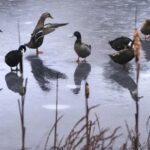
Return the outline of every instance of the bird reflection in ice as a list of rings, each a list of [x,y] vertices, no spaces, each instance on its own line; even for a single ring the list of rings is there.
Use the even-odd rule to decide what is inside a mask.
[[[56,80],[58,75],[58,78],[65,79],[66,79],[66,75],[65,74],[60,72],[53,69],[51,69],[47,67],[44,65],[42,60],[36,55],[29,55],[28,57],[27,55],[27,60],[30,61],[31,66],[33,75],[34,77],[37,81],[40,87],[43,91],[48,91],[46,92],[50,91],[51,87],[50,89],[50,81],[48,80]]]
[[[19,93],[21,96],[23,93],[24,89],[22,88],[23,80],[22,76],[20,76],[16,73],[14,72],[10,72],[5,75],[5,79],[8,89],[9,89],[14,92],[17,93]]]
[[[76,94],[78,94],[80,90],[81,86],[81,84],[82,80],[86,80],[91,70],[91,65],[89,63],[85,62],[81,62],[81,64],[80,62],[76,68],[75,72],[74,73],[74,82],[76,86],[77,87],[73,89],[73,93]]]

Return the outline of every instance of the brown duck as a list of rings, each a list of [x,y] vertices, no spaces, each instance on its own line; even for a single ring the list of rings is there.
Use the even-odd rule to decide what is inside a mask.
[[[56,28],[69,24],[67,23],[56,23],[50,24],[52,23],[44,24],[44,23],[47,17],[48,18],[53,18],[50,13],[46,12],[44,13],[43,13],[38,21],[36,26],[31,35],[31,38],[29,42],[25,44],[28,48],[36,49],[36,54],[39,54],[39,52],[38,48],[42,45],[44,38],[45,35],[50,33],[54,31],[55,31]]]
[[[141,33],[145,35],[145,39],[147,39],[148,38],[149,40],[150,36],[150,19],[146,19],[141,29]]]

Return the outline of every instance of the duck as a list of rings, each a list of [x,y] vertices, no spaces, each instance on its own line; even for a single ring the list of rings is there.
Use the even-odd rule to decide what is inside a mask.
[[[54,31],[55,31],[56,28],[67,25],[69,23],[50,23],[44,24],[44,23],[46,19],[46,18],[50,18],[53,19],[52,15],[50,13],[46,12],[42,14],[38,21],[36,26],[31,35],[30,41],[24,45],[28,47],[28,48],[35,49],[36,49],[36,54],[40,54],[39,50],[37,49],[43,44],[44,38],[44,36]]]
[[[131,46],[128,48],[126,48],[115,53],[111,54],[109,54],[110,58],[115,62],[119,64],[124,66],[130,61],[134,58],[135,54],[134,56],[134,51],[133,47],[134,41],[131,42],[133,43],[128,44]]]
[[[145,36],[145,40],[146,39],[150,38],[150,19],[146,19],[143,25],[140,30],[142,34],[146,35]]]
[[[91,45],[86,44],[82,42],[81,33],[79,31],[75,31],[73,35],[74,36],[77,38],[74,45],[74,49],[76,53],[78,56],[77,62],[80,62],[80,57],[84,59],[85,63],[86,61],[86,56],[87,58],[90,54],[91,56]]]
[[[130,49],[125,49],[121,50],[118,52],[113,54],[109,54],[110,58],[115,62],[119,64],[124,65],[130,61],[134,58],[134,50],[129,48]]]
[[[18,50],[13,50],[9,52],[5,55],[5,62],[11,69],[11,71],[15,71],[19,71],[20,70],[22,73],[22,68],[23,70],[22,65],[22,54],[23,56],[22,52],[24,49],[24,53],[26,51],[26,47],[24,45],[20,45],[22,46],[19,46]],[[18,63],[20,65],[20,69],[19,70],[18,68]],[[16,67],[16,69],[14,70],[12,68],[12,67]]]
[[[117,51],[124,50],[122,49],[129,48],[129,43],[133,41],[129,38],[124,36],[120,36],[122,37],[119,37],[115,39],[108,42],[113,49]]]

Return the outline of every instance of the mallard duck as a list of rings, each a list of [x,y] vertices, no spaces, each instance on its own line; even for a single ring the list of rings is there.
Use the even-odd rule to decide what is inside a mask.
[[[36,53],[39,54],[38,48],[42,45],[44,38],[45,35],[50,33],[54,31],[55,31],[56,28],[67,25],[69,23],[55,23],[53,24],[49,23],[44,25],[44,23],[46,19],[46,18],[50,17],[48,18],[54,18],[49,14],[51,13],[45,12],[47,13],[43,13],[40,18],[32,34],[31,33],[31,38],[29,42],[25,44],[28,47],[34,49],[36,49]]]
[[[110,58],[115,62],[119,64],[124,65],[130,61],[134,58],[134,50],[132,48],[128,48],[128,49],[121,50],[118,52],[113,54],[109,54]]]
[[[88,45],[82,42],[82,40],[81,35],[79,31],[75,31],[73,35],[74,36],[77,38],[74,45],[74,49],[78,56],[77,62],[81,61],[79,59],[80,57],[85,59],[83,60],[86,61],[86,57],[88,57],[91,53],[91,45]]]
[[[145,35],[145,39],[149,38],[150,36],[150,19],[146,19],[142,27],[141,26],[141,31],[140,29],[141,33],[143,33]]]
[[[13,50],[7,53],[5,57],[5,61],[7,65],[11,67],[11,71],[18,71],[18,70],[22,71],[22,51],[23,49],[25,53],[26,49],[27,48],[23,45],[22,45],[17,49],[19,50]],[[16,70],[13,70],[12,67],[16,67]],[[18,64],[20,64],[20,69],[18,69]]]
[[[44,23],[47,17],[48,18],[53,18],[50,13],[46,12],[44,13],[43,13],[38,21],[36,26],[35,27],[31,35],[30,41],[27,43],[25,45],[30,48],[37,49],[36,51],[38,55],[38,47],[40,47],[42,45],[43,41],[44,36],[43,38],[42,33],[42,32],[39,31],[44,27]],[[42,38],[39,38],[41,35],[42,37]]]
[[[117,51],[124,50],[122,49],[129,48],[129,43],[133,41],[129,38],[124,36],[120,36],[122,37],[119,37],[113,40],[108,42],[113,49]]]

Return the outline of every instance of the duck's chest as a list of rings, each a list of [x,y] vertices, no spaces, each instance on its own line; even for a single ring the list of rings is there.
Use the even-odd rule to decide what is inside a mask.
[[[75,43],[74,46],[74,50],[78,53],[80,51],[82,51],[81,44],[79,43]]]

